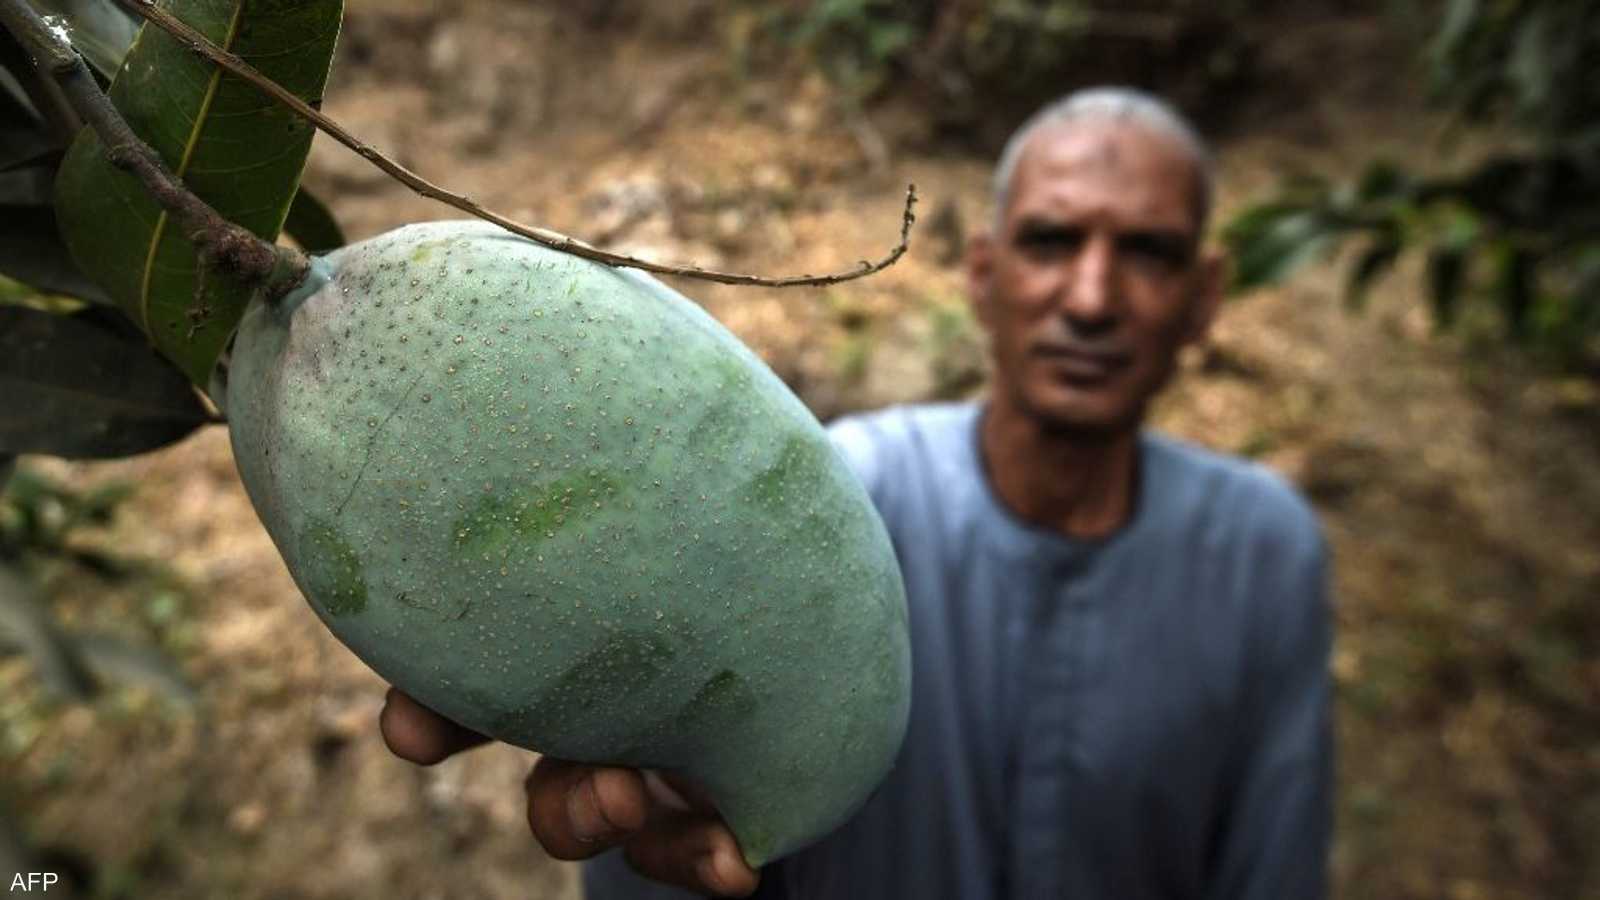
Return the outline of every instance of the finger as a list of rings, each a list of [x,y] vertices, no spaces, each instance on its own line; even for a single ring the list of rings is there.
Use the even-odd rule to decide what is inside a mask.
[[[664,806],[680,811],[704,813],[716,813],[716,808],[708,792],[695,782],[679,774],[663,770],[645,770],[645,778],[652,795]]]
[[[754,892],[759,882],[759,875],[746,864],[731,831],[715,816],[695,814],[663,817],[625,844],[624,856],[634,869],[647,877],[702,894],[714,896],[745,897]]]
[[[398,689],[391,687],[386,696],[386,703],[380,715],[380,730],[388,747],[396,756],[420,765],[433,765],[454,754],[486,742],[488,738],[435,713]]]
[[[585,859],[617,845],[645,825],[651,805],[642,778],[637,771],[624,768],[591,766],[543,756],[535,765],[527,780],[528,821],[534,836],[552,857],[565,860]]]

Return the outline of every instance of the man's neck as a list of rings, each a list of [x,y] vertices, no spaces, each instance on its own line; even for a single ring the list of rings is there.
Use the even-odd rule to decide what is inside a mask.
[[[1077,539],[1100,539],[1112,535],[1129,521],[1133,513],[1138,462],[1138,438],[1137,429],[1112,436],[1090,438],[1049,432],[1035,421],[1000,404],[991,404],[985,411],[980,428],[980,444],[987,476],[1001,503],[1022,521]]]

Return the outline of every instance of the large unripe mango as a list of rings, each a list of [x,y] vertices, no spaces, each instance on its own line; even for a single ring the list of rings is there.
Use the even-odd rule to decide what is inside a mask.
[[[561,255],[482,223],[436,223],[402,228],[318,260],[309,285],[276,305],[257,302],[244,317],[233,352],[225,403],[241,479],[296,582],[327,626],[375,671],[437,711],[490,736],[559,757],[680,771],[705,785],[754,865],[785,854],[822,835],[853,812],[888,771],[905,731],[910,677],[905,598],[892,548],[870,502],[809,411],[754,355],[700,308],[647,276]]]

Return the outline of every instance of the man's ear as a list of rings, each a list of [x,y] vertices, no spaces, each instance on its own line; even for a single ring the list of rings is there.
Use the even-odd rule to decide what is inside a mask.
[[[1197,262],[1195,293],[1191,301],[1183,340],[1185,344],[1199,343],[1207,336],[1223,299],[1231,269],[1231,262],[1225,253],[1219,250],[1205,250]]]
[[[973,234],[967,242],[964,260],[968,299],[976,319],[985,326],[990,325],[992,312],[991,296],[994,265],[994,239],[990,232],[983,230]]]

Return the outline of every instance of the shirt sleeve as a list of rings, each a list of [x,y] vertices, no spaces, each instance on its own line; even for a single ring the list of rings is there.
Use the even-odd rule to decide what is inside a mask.
[[[1327,857],[1331,838],[1333,757],[1332,702],[1329,665],[1332,631],[1326,548],[1313,520],[1277,571],[1284,573],[1265,582],[1269,591],[1257,638],[1257,664],[1251,667],[1251,682],[1230,799],[1223,812],[1214,873],[1206,896],[1212,900],[1321,900],[1328,895]]]

